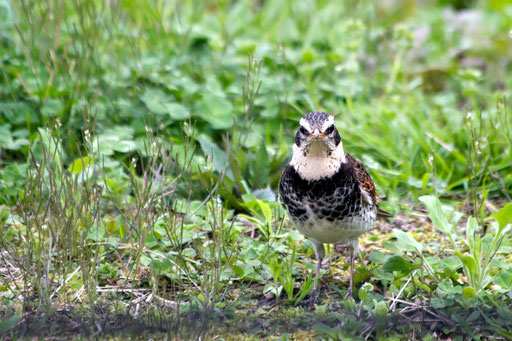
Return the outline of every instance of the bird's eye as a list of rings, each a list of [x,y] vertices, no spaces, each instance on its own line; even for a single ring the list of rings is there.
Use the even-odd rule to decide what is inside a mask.
[[[331,134],[334,130],[334,125],[329,126],[327,129],[326,129],[324,133],[327,135]]]
[[[303,135],[309,135],[309,133],[307,129],[302,126],[301,126],[299,130]]]

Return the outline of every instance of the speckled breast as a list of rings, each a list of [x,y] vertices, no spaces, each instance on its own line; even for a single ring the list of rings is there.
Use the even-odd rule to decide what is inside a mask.
[[[279,186],[279,193],[292,221],[301,233],[322,243],[343,243],[356,238],[370,229],[376,217],[376,206],[363,201],[359,186],[349,165],[341,165],[338,172],[333,177],[310,181],[302,179],[292,166],[287,166],[283,173]]]

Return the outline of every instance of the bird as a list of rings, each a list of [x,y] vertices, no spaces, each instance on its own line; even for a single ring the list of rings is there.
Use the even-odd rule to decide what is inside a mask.
[[[313,295],[315,295],[318,279],[325,254],[324,244],[342,244],[349,242],[350,272],[350,280],[347,296],[352,298],[354,269],[354,257],[358,250],[358,238],[372,228],[378,214],[386,217],[391,215],[378,208],[378,199],[375,186],[363,164],[344,150],[340,134],[334,124],[334,117],[324,112],[310,112],[302,117],[294,141],[292,158],[282,172],[278,187],[279,199],[284,205],[291,221],[298,231],[313,242],[317,263],[316,274],[314,280]]]

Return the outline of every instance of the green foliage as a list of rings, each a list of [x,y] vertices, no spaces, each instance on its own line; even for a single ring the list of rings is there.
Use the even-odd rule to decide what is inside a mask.
[[[224,323],[234,316],[260,310],[262,323],[239,332],[246,338],[257,329],[268,338],[273,329],[267,321],[269,313],[300,311],[313,286],[312,244],[290,228],[276,194],[280,174],[289,157],[299,118],[310,110],[333,112],[346,150],[363,161],[374,179],[379,193],[388,197],[380,207],[397,214],[392,235],[372,234],[367,251],[356,265],[356,289],[360,301],[343,300],[347,263],[336,264],[318,285],[323,288],[314,317],[307,315],[308,324],[293,324],[292,334],[303,329],[331,339],[402,337],[432,332],[450,339],[455,333],[474,338],[511,337],[512,244],[510,235],[512,175],[511,168],[512,122],[508,104],[510,96],[512,6],[506,1],[340,1],[121,1],[0,0],[0,293],[0,334],[9,333],[32,317],[56,314],[76,305],[101,322],[98,307],[113,307],[136,317],[141,303],[161,317],[176,311],[179,330],[181,312],[212,314],[221,315]],[[432,234],[417,208],[419,198],[437,232]],[[402,220],[413,220],[410,231],[400,230]],[[201,335],[177,335],[172,338],[197,338]],[[440,319],[429,325],[425,317]]]
[[[298,305],[307,295],[311,293],[314,287],[315,283],[313,279],[313,275],[311,272],[309,275],[300,286],[298,292],[296,289],[296,284],[294,266],[296,259],[296,248],[294,244],[292,250],[291,257],[283,262],[279,260],[279,257],[273,257],[270,261],[269,265],[274,282],[274,287],[269,287],[268,289],[272,290],[277,297],[280,297],[283,288],[288,298],[285,301]]]
[[[450,227],[438,199],[431,196],[424,196],[419,198],[426,205],[433,223],[436,228],[446,234],[452,245],[454,253],[462,263],[464,272],[472,289],[464,289],[463,293],[465,298],[474,296],[487,287],[497,275],[493,261],[493,259],[499,251],[504,238],[509,239],[511,230],[509,225],[512,220],[512,204],[508,204],[497,212],[495,216],[497,221],[494,225],[494,236],[486,235],[482,237],[479,233],[479,227],[475,217],[469,217],[467,221],[465,238],[456,232],[456,229]],[[468,253],[463,252],[465,248],[468,248]],[[460,245],[459,239],[464,243]]]

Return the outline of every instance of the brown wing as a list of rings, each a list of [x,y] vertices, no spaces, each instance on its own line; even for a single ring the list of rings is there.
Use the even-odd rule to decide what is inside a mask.
[[[377,195],[376,191],[375,186],[370,176],[363,165],[358,160],[353,157],[348,153],[345,153],[346,159],[347,161],[353,168],[356,179],[357,180],[362,191],[365,191],[366,193],[362,193],[363,199],[371,204],[377,204]]]
[[[367,195],[362,193],[363,200],[369,203],[377,205],[378,200],[376,190],[373,181],[368,173],[362,164],[356,159],[349,154],[345,152],[346,160],[353,166],[355,176],[358,182],[361,189],[367,193]],[[393,217],[393,215],[381,209],[377,206],[377,216],[383,218],[389,218]],[[369,201],[368,194],[371,198],[372,202]]]

